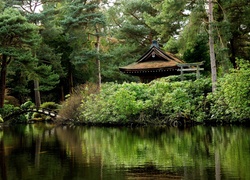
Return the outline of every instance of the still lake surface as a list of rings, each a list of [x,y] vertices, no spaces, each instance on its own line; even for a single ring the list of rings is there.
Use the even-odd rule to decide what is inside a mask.
[[[250,180],[250,128],[241,126],[206,127],[202,126],[181,129],[172,127],[164,127],[160,128],[146,127],[131,128],[127,127],[118,128],[74,126],[56,126],[49,124],[32,124],[28,125],[19,125],[7,127],[3,127],[0,131],[0,179],[19,180],[96,180],[118,180],[127,179],[131,180],[178,179],[192,180],[229,179],[233,179]]]

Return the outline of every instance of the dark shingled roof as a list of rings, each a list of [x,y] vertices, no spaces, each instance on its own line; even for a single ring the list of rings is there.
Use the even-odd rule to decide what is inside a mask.
[[[172,54],[170,53],[166,53],[159,49],[158,46],[157,46],[153,44],[149,50],[140,58],[134,63],[130,64],[126,66],[118,68],[122,71],[122,72],[127,74],[134,73],[138,74],[139,73],[164,71],[178,71],[176,70],[180,68],[176,65],[183,62],[183,61],[179,59]]]

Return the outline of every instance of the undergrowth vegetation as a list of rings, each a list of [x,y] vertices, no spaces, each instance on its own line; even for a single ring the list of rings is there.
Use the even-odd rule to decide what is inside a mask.
[[[211,87],[210,79],[201,79],[194,81],[171,82],[169,78],[163,78],[153,81],[149,84],[137,83],[122,83],[124,84],[107,83],[103,85],[101,91],[97,94],[92,94],[85,98],[78,110],[80,115],[79,118],[81,122],[94,124],[107,123],[112,123],[125,124],[129,123],[150,124],[163,124],[170,123],[177,120],[182,120],[189,121],[194,120],[201,122],[206,116],[206,94],[210,91]]]
[[[211,82],[210,78],[204,78],[196,80],[191,80],[179,81],[177,76],[168,77],[155,80],[148,84],[138,83],[125,83],[121,84],[113,83],[104,83],[100,92],[96,93],[89,93],[86,97],[85,95],[78,109],[78,122],[89,124],[130,124],[134,123],[143,124],[167,124],[176,122],[193,123],[191,122],[221,123],[242,122],[248,120],[250,116],[250,64],[242,61],[238,59],[238,69],[233,70],[222,78],[219,78],[217,85],[217,91],[211,94]]]
[[[250,115],[250,63],[248,63],[238,60],[238,69],[234,69],[223,77],[218,79],[216,92],[211,92],[211,78],[203,78],[196,80],[188,80],[180,81],[178,76],[171,76],[155,80],[147,84],[141,83],[125,83],[121,84],[115,83],[106,83],[102,84],[101,90],[94,84],[90,83],[77,87],[71,95],[60,105],[58,123],[59,122],[67,122],[64,120],[72,120],[69,122],[96,125],[105,125],[103,124],[117,125],[146,124],[161,125],[177,123],[177,125],[185,123],[223,123],[248,122]],[[0,111],[1,116],[4,117],[10,113],[20,109],[11,105],[6,104],[4,108]],[[55,103],[48,102],[43,104],[43,107],[55,109],[59,108]],[[20,108],[26,108],[32,106],[31,101],[20,106]],[[26,115],[25,122],[28,119]]]
[[[80,106],[82,101],[86,98],[91,94],[95,94],[98,92],[98,88],[96,84],[90,83],[86,83],[85,85],[79,86],[75,88],[74,89],[72,94],[67,96],[67,98],[61,105],[60,110],[58,114],[60,118],[58,118],[58,122],[62,122],[65,123],[65,120],[71,120],[75,121],[75,122],[79,120],[79,117],[80,113],[78,109]]]
[[[216,93],[212,94],[207,98],[211,103],[211,108],[210,112],[212,115],[211,119],[218,121],[235,122],[240,122],[249,120],[250,114],[250,63],[243,62],[242,60],[238,60],[238,69],[233,69],[230,73],[219,79],[218,83],[218,87]]]

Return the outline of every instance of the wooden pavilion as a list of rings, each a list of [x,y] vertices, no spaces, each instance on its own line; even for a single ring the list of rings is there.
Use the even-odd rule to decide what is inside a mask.
[[[164,77],[171,75],[179,75],[180,73],[181,67],[180,67],[176,65],[180,64],[184,62],[173,55],[169,53],[164,52],[160,49],[157,41],[153,41],[151,46],[149,50],[140,58],[134,63],[128,65],[123,67],[120,67],[119,70],[125,74],[133,75],[134,76],[138,76],[140,79],[140,81],[146,83],[157,78]]]

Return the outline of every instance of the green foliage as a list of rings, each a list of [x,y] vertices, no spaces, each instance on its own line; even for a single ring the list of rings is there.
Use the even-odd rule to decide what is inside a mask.
[[[34,55],[34,52],[40,42],[40,37],[38,33],[38,27],[31,23],[29,23],[27,19],[23,16],[21,14],[17,9],[11,8],[7,8],[2,12],[0,14],[0,50],[1,72],[1,80],[0,87],[1,85],[0,92],[1,96],[4,94],[6,86],[5,82],[6,82],[8,70],[7,66],[8,67],[12,66],[17,67],[17,71],[21,69],[21,70],[26,73],[22,73],[27,77],[27,73],[28,74],[34,73],[34,68],[37,64],[37,60]],[[2,101],[3,97],[1,97],[0,107],[2,107],[3,103]]]
[[[30,23],[28,23],[26,17],[22,16],[20,12],[15,9],[11,8],[7,8],[1,13],[0,18],[0,35],[1,39],[0,44],[2,45],[0,51],[1,49],[1,53],[5,53],[6,55],[16,57],[17,59],[20,58],[25,61],[25,60],[28,61],[27,57],[29,56],[28,50],[30,50],[32,45],[37,45],[39,42],[38,28],[34,25]],[[27,52],[24,54],[22,53]]]
[[[28,109],[34,107],[35,105],[32,101],[28,101],[24,103],[19,107],[22,109]]]
[[[247,44],[249,44],[249,30],[250,20],[246,17],[249,15],[250,11],[249,7],[250,3],[249,1],[242,0],[238,0],[224,1],[220,0],[215,6],[214,12],[215,14],[215,25],[217,30],[216,35],[216,42],[217,47],[216,49],[219,61],[224,69],[225,65],[229,69],[228,62],[229,60],[236,68],[236,59],[239,58],[248,59],[250,54],[249,48]],[[228,42],[230,42],[230,46],[228,46]]]
[[[250,63],[246,63],[246,62],[242,60],[238,60],[239,69],[234,69],[228,74],[221,78],[218,84],[218,91],[213,95],[215,96],[210,96],[209,100],[212,100],[211,114],[213,118],[218,120],[225,121],[223,120],[230,121],[240,121],[244,120],[249,119],[250,115],[250,89],[249,91],[250,83],[249,79],[250,75]]]
[[[107,83],[102,86],[102,91],[98,94],[93,94],[86,98],[82,105],[80,109],[81,115],[80,120],[81,118],[84,122],[93,123],[107,123],[111,122],[115,123],[117,122],[121,123],[126,122],[131,120],[134,115],[138,115],[141,110],[145,110],[148,106],[148,102],[142,98],[137,98],[145,96],[144,92],[146,84],[139,84],[133,83],[132,86],[128,83],[120,84]]]
[[[0,0],[0,10],[1,12],[5,4],[3,0]]]
[[[189,47],[186,47],[183,54],[183,60],[190,63],[193,62],[204,62],[204,68],[205,72],[209,72],[211,71],[210,64],[209,49],[206,39],[207,41],[208,36],[203,34],[199,34],[194,37],[192,35],[193,39],[191,43],[190,41]],[[202,72],[204,72],[203,70]]]
[[[43,65],[36,67],[36,71],[39,73],[39,77],[40,83],[39,90],[44,91],[49,91],[55,88],[56,86],[59,82],[59,75],[53,72],[52,67],[52,66]]]
[[[205,1],[201,0],[196,1],[142,0],[120,0],[110,7],[105,6],[106,1],[87,1],[83,0],[69,1],[49,1],[43,2],[43,9],[41,13],[28,14],[9,7],[26,6],[28,2],[24,1],[13,1],[5,0],[0,2],[0,60],[3,54],[8,56],[7,87],[11,89],[11,95],[17,98],[21,103],[32,97],[33,85],[30,80],[39,79],[41,91],[46,91],[42,95],[45,101],[52,99],[59,102],[64,95],[70,93],[74,86],[90,81],[94,82],[97,78],[97,67],[96,60],[100,60],[103,82],[134,82],[139,81],[137,77],[121,74],[118,68],[133,62],[148,49],[153,39],[157,39],[166,50],[176,54],[187,62],[205,61],[204,69],[209,73],[210,66],[208,52],[208,23]],[[250,2],[245,0],[234,0],[226,1],[218,0],[214,5],[214,23],[215,51],[220,74],[228,73],[228,70],[232,63],[237,68],[235,61],[237,57],[248,59],[250,54],[249,44],[250,10]],[[178,91],[173,90],[166,96],[180,96],[184,99],[190,96],[189,90],[177,86]],[[137,95],[125,90],[115,95],[119,98],[124,93],[131,102],[137,101]],[[233,100],[238,103],[241,99],[223,99],[217,106],[226,104],[222,112],[228,111],[227,107]],[[96,49],[97,37],[100,37],[100,52]],[[173,103],[166,100],[171,106],[180,99],[173,99]],[[163,108],[161,113],[171,112]],[[184,103],[180,101],[181,107],[185,109]],[[123,109],[131,109],[132,104]],[[180,77],[171,77],[172,81]],[[139,107],[132,107],[137,112]],[[111,111],[120,112],[117,108]],[[214,101],[210,97],[207,101]],[[224,82],[230,86],[230,82]],[[178,110],[172,110],[177,114]],[[125,117],[129,113],[124,113]]]
[[[204,119],[205,113],[205,101],[206,95],[211,89],[211,83],[209,79],[200,79],[193,82],[192,81],[172,82],[167,81],[166,82],[167,78],[160,81],[155,81],[150,87],[151,91],[153,91],[153,101],[155,110],[161,112],[159,113],[169,120],[184,118],[188,120],[193,120],[200,121]]]
[[[57,106],[59,105],[54,102],[45,102],[43,103],[42,103],[40,107],[43,108],[54,110],[57,110],[59,106]]]
[[[135,83],[128,83],[118,84],[108,83],[104,84],[99,94],[93,94],[87,97],[83,102],[79,110],[81,114],[79,118],[83,123],[131,123],[135,122],[140,123],[153,123],[152,119],[159,119],[154,123],[166,123],[171,120],[183,118],[187,120],[194,120],[201,121],[206,116],[205,111],[205,105],[204,105],[206,93],[210,91],[211,87],[210,80],[206,79],[197,80],[193,82],[192,81],[174,82],[169,82],[169,80],[164,78],[159,80],[154,81],[149,84]]]
[[[139,79],[140,78],[128,75],[123,74],[119,71],[119,67],[122,67],[127,65],[130,63],[135,62],[135,60],[140,57],[134,55],[133,51],[134,52],[139,47],[136,45],[128,45],[130,44],[119,45],[116,43],[112,44],[110,41],[110,46],[109,53],[111,57],[103,61],[102,62],[102,67],[101,65],[102,71],[102,81],[105,82],[114,82],[114,80],[119,83],[123,83],[124,81],[129,82],[133,81],[134,82],[138,81]]]
[[[20,108],[9,104],[5,104],[3,108],[0,108],[0,114],[2,118],[6,117],[16,112],[19,112],[20,110]],[[14,117],[14,119],[11,119],[11,123],[15,123],[26,122],[27,120],[25,116],[26,115],[21,114],[23,115],[17,116],[19,117]]]
[[[153,16],[157,13],[148,1],[143,0],[131,1],[123,0],[113,6],[114,7],[109,8],[108,13],[109,11],[109,19],[113,27],[119,27],[117,28],[111,28],[110,35],[116,37],[116,38],[126,40],[125,43],[129,45],[134,45],[135,43],[138,48],[138,52],[139,51],[151,44],[152,38],[157,38],[157,33],[154,29],[147,25],[146,21],[147,17],[144,16],[144,14],[148,14],[152,16]]]
[[[144,14],[146,18],[146,23],[158,33],[158,37],[162,39],[163,42],[167,42],[171,37],[176,37],[180,35],[181,35],[183,28],[192,25],[192,28],[187,28],[191,31],[197,27],[195,23],[200,25],[201,24],[199,19],[197,18],[193,22],[190,17],[191,17],[192,12],[196,12],[201,13],[201,9],[202,9],[204,13],[204,4],[200,1],[190,2],[185,0],[173,1],[166,0],[162,1],[155,1],[147,0],[155,10],[156,12],[158,12],[153,15],[148,14]],[[185,44],[189,43],[189,41],[187,41],[183,44]],[[180,43],[178,47],[182,46]]]

